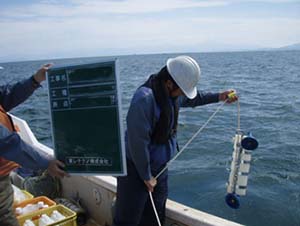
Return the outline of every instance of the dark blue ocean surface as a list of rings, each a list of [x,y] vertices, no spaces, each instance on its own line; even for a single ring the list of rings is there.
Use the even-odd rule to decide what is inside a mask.
[[[230,105],[226,104],[222,109],[179,158],[170,166],[169,197],[174,200],[203,211],[250,226],[300,226],[300,220],[300,83],[300,51],[279,51],[277,52],[246,52],[224,53],[194,53],[189,55],[195,58],[201,65],[202,75],[198,88],[204,91],[216,92],[232,88],[236,89],[240,96],[241,112],[241,128],[245,131],[251,131],[259,141],[259,148],[253,152],[253,156],[248,184],[247,196],[241,198],[241,207],[237,210],[232,210],[225,204],[226,184],[229,174],[228,170],[232,151],[232,139],[237,127],[237,104]],[[123,106],[123,114],[125,118],[131,97],[137,87],[143,83],[148,76],[161,68],[168,58],[179,54],[160,54],[158,55],[143,55],[123,56],[119,57],[120,75]],[[46,82],[41,89],[37,90],[33,96],[22,105],[11,112],[27,121],[40,142],[52,147],[47,91]],[[58,65],[72,63],[83,63],[103,59],[101,58],[80,58],[75,59],[50,60],[8,63],[0,63],[4,69],[0,70],[1,84],[11,83],[29,76],[44,63],[52,62]],[[203,124],[216,109],[219,104],[214,104],[191,109],[181,109],[178,137],[179,145],[183,146]]]

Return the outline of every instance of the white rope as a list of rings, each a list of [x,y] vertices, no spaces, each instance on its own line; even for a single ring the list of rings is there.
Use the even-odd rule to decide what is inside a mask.
[[[209,118],[203,125],[188,141],[174,157],[168,162],[167,163],[165,167],[155,176],[155,180],[156,179],[169,167],[169,165],[173,163],[177,158],[187,147],[195,138],[207,125],[214,117],[217,114],[227,101],[227,100],[223,102]],[[155,213],[158,225],[161,226],[160,220],[158,216],[156,208],[153,199],[152,194],[149,190],[149,195],[151,200],[152,206]]]
[[[152,194],[149,190],[149,194],[150,198],[153,208],[157,221],[158,225],[161,226],[160,220],[156,209],[152,195]]]
[[[237,121],[238,119],[237,126],[237,130],[240,131],[240,104],[238,99],[237,101]]]
[[[155,179],[156,179],[168,168],[171,163],[177,159],[177,158],[187,147],[196,137],[207,125],[214,117],[217,114],[227,101],[227,100],[223,102],[209,118],[203,125],[187,142],[175,156],[168,162],[167,163],[165,167],[156,175]]]

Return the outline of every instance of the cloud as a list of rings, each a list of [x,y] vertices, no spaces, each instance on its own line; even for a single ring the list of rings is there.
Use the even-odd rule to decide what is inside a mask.
[[[107,0],[74,0],[64,1],[48,0],[36,3],[22,5],[21,7],[5,8],[0,9],[1,15],[10,18],[26,18],[43,16],[44,17],[74,17],[91,16],[107,14],[135,14],[150,13],[170,11],[180,9],[203,7],[214,7],[227,5],[229,1],[215,0],[206,0],[202,1],[188,0],[163,0],[165,1],[157,0]]]
[[[3,5],[0,10],[1,18],[20,18],[45,17],[81,17],[86,16],[88,17],[106,14],[139,14],[154,13],[169,12],[175,10],[190,9],[216,7],[220,7],[237,3],[241,4],[243,3],[260,2],[273,4],[278,3],[287,3],[300,2],[296,0],[247,0],[243,1],[237,0],[183,0],[129,0],[68,0],[64,1],[54,0],[46,0],[42,1],[31,3],[26,2],[21,5],[15,7],[15,5],[6,7]]]
[[[173,10],[178,9],[192,8],[201,7],[213,7],[226,5],[226,1],[218,1],[212,0],[208,1],[182,0],[163,0],[165,1],[157,0],[138,0],[116,1],[75,1],[77,2],[81,2],[81,7],[84,7],[89,10],[101,9],[101,11],[109,13],[128,13],[126,14],[135,13],[146,13],[161,12]]]
[[[43,1],[35,2],[30,4],[26,2],[21,5],[8,5],[6,8],[4,4],[0,9],[1,20],[34,19],[42,20],[47,18],[60,19],[68,17],[76,18],[97,17],[111,15],[111,16],[122,15],[134,15],[156,13],[165,13],[172,12],[177,10],[180,14],[180,10],[189,9],[205,8],[222,7],[234,4],[241,4],[257,2],[262,2],[271,4],[282,3],[289,3],[298,2],[295,0],[247,0],[243,1],[237,0],[180,0],[123,0],[68,0],[64,1],[54,0],[45,0]]]
[[[117,49],[125,48],[130,49],[143,49],[147,50],[165,46],[196,46],[208,42],[216,42],[228,44],[246,45],[250,43],[254,45],[267,46],[278,46],[298,41],[300,36],[300,29],[291,29],[300,27],[300,19],[249,19],[201,18],[171,18],[167,19],[155,18],[145,18],[142,20],[124,20],[120,19],[112,21],[93,18],[78,19],[68,19],[63,22],[50,20],[46,21],[4,23],[0,24],[0,28],[2,33],[0,46],[2,50],[11,51],[18,51],[15,47],[20,46],[19,51],[25,52],[35,51],[54,51],[58,52],[64,49],[77,51],[81,49],[91,50],[90,51],[109,47]]]
[[[140,53],[157,52],[190,51],[206,51],[210,49],[216,50],[216,46],[225,48],[229,46],[248,47],[246,46],[277,47],[299,41],[300,33],[300,17],[286,18],[282,16],[270,18],[268,17],[258,18],[234,14],[221,15],[205,14],[199,15],[194,9],[198,7],[221,7],[236,2],[232,0],[216,1],[168,0],[164,1],[152,0],[130,0],[126,1],[106,0],[97,1],[93,0],[72,0],[68,1],[48,0],[30,5],[18,6],[12,8],[8,6],[0,8],[0,28],[1,32],[0,53],[0,58],[9,53],[15,56],[34,56],[34,58],[64,57]],[[183,14],[181,9],[188,9],[192,14]]]

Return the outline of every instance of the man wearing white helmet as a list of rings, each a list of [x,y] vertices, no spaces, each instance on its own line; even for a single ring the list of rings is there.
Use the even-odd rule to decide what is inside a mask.
[[[179,56],[167,60],[166,66],[161,69],[159,73],[150,76],[148,80],[140,87],[136,91],[132,99],[127,116],[127,129],[125,137],[128,176],[118,177],[116,206],[114,220],[114,226],[148,226],[157,225],[156,220],[149,196],[148,191],[152,192],[155,205],[161,222],[163,223],[165,218],[165,208],[168,192],[168,183],[167,185],[168,172],[166,171],[156,180],[154,177],[161,171],[174,154],[176,150],[176,135],[179,107],[193,107],[223,101],[234,102],[236,98],[231,99],[228,101],[226,96],[233,91],[227,91],[220,93],[204,93],[197,91],[197,84],[200,78],[200,68],[197,62],[192,58],[188,56]]]

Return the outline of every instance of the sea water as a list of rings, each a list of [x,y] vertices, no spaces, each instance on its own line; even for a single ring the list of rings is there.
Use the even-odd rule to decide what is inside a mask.
[[[200,63],[202,75],[197,89],[208,92],[217,92],[234,88],[240,97],[241,111],[241,128],[246,132],[250,131],[259,140],[259,147],[252,154],[252,158],[247,193],[246,197],[241,197],[241,207],[237,210],[230,209],[225,203],[224,198],[226,194],[226,184],[229,174],[230,163],[233,147],[232,140],[237,127],[237,104],[226,104],[218,114],[170,167],[169,174],[169,198],[184,204],[215,215],[250,226],[300,226],[300,91],[300,51],[262,51],[257,52],[199,53],[187,53]],[[137,55],[117,57],[119,61],[123,108],[123,115],[125,119],[131,98],[136,88],[142,84],[150,74],[157,72],[165,63],[169,57],[174,57],[180,54],[159,54],[155,55]],[[52,147],[47,91],[47,85],[45,82],[42,88],[38,89],[30,99],[11,112],[27,121],[40,142]],[[4,69],[0,70],[1,84],[11,83],[30,76],[44,63],[52,62],[58,65],[94,62],[106,58],[84,58],[19,62],[5,63],[0,64]],[[180,109],[178,136],[179,146],[182,147],[205,122],[219,105],[213,104],[194,108]]]

